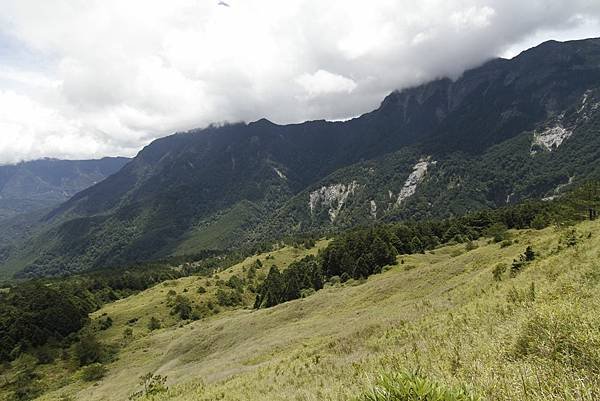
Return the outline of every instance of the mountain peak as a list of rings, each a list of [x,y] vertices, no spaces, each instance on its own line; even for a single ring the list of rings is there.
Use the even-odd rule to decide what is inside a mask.
[[[276,126],[279,124],[276,124],[264,117],[260,119],[249,123],[248,125],[251,126]]]

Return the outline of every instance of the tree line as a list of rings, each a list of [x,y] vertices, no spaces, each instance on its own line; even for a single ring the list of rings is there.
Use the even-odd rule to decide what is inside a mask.
[[[328,246],[315,257],[311,256],[294,263],[281,272],[277,267],[272,267],[256,296],[255,308],[270,307],[280,303],[299,298],[308,293],[323,288],[323,283],[334,278],[343,282],[351,279],[360,279],[381,272],[384,266],[394,264],[398,254],[414,254],[433,249],[442,244],[457,243],[465,243],[483,237],[490,237],[496,242],[503,241],[507,229],[542,229],[552,224],[568,224],[594,217],[588,210],[596,210],[600,205],[600,182],[589,182],[575,189],[560,199],[551,202],[543,201],[528,201],[515,205],[496,209],[484,210],[457,217],[435,220],[412,221],[353,229],[334,238]]]

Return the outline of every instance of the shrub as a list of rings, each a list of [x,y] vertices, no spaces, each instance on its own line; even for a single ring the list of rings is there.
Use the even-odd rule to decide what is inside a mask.
[[[533,219],[530,224],[531,228],[538,230],[540,230],[550,225],[550,217],[546,215],[538,214]]]
[[[74,345],[74,356],[80,367],[100,362],[105,355],[105,348],[97,339],[93,334],[86,334],[81,337],[79,342]]]
[[[123,339],[127,340],[131,340],[133,337],[133,329],[128,327],[129,328],[125,328],[123,332]]]
[[[156,317],[152,316],[149,321],[148,325],[148,329],[151,331],[153,331],[161,328],[161,324],[159,320]]]
[[[566,234],[560,239],[560,242],[562,242],[568,247],[572,247],[576,246],[578,242],[577,233],[576,229],[574,228],[573,228],[568,230]]]
[[[242,303],[242,298],[238,291],[232,290],[227,290],[219,289],[216,294],[218,304],[226,307],[238,305]]]
[[[197,293],[202,294],[206,293],[207,291],[205,287],[201,286],[197,288]]]
[[[48,345],[43,346],[38,348],[34,351],[34,355],[37,359],[38,364],[49,364],[55,361],[56,355],[56,350]]]
[[[14,373],[13,382],[15,389],[10,400],[20,401],[33,399],[40,395],[43,391],[40,381],[40,375],[34,370],[36,359],[32,356],[27,354],[21,354],[19,358],[13,364]]]
[[[465,250],[468,252],[469,251],[473,251],[471,250],[477,249],[477,246],[475,242],[473,241],[468,241],[465,246]]]
[[[104,377],[107,371],[106,367],[100,363],[94,363],[84,367],[81,372],[81,376],[82,380],[89,382],[95,381],[99,380]]]
[[[527,264],[535,259],[536,255],[531,246],[527,246],[525,252],[521,255],[520,255],[518,259],[513,260],[511,268],[511,277],[515,277],[520,271],[522,271]]]
[[[111,317],[110,316],[106,316],[104,319],[100,319],[99,322],[99,329],[103,331],[108,329],[109,328],[113,325],[113,321]]]
[[[518,259],[513,260],[511,267],[511,277],[516,277],[517,274],[524,268],[525,264],[525,262],[520,258]]]
[[[192,315],[192,310],[191,301],[186,297],[181,295],[177,295],[173,301],[172,305],[171,315],[179,315],[180,319],[185,320],[190,319]]]
[[[253,265],[252,265],[247,269],[246,274],[247,278],[250,280],[254,279],[256,276],[257,268]]]
[[[531,246],[527,246],[526,251],[525,249],[524,257],[525,261],[529,262],[534,260],[536,255]]]
[[[144,397],[145,398],[162,393],[168,390],[166,383],[167,377],[150,373],[148,373],[140,377],[140,384],[143,388],[141,390],[130,395],[129,399],[133,400]]]
[[[311,238],[306,240],[305,240],[303,244],[305,248],[305,249],[309,249],[313,248],[316,244],[315,240]]]
[[[241,279],[235,275],[232,275],[228,280],[226,284],[229,287],[238,291],[239,292],[243,292],[243,283]]]
[[[503,241],[509,239],[509,235],[507,227],[502,223],[495,223],[489,227],[484,231],[484,235],[492,238],[494,242],[498,243]]]
[[[492,271],[493,277],[495,281],[501,281],[502,279],[503,274],[505,273],[507,269],[507,265],[504,263],[500,263],[496,265]]]
[[[434,382],[417,374],[405,373],[394,373],[380,376],[376,386],[367,392],[358,397],[356,401],[478,401],[482,399],[475,395],[471,394],[464,388],[447,387]]]

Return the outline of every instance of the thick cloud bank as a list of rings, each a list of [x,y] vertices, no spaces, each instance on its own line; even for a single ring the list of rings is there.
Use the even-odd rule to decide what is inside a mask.
[[[599,36],[600,1],[594,0],[486,0],[433,0],[415,1],[393,0],[231,0],[223,3],[215,0],[68,0],[50,1],[28,0],[0,0],[0,163],[43,157],[84,158],[121,154],[130,156],[152,139],[176,131],[223,121],[255,120],[263,116],[281,124],[309,119],[343,119],[374,109],[388,92],[441,76],[454,76],[494,56],[512,54],[541,40]]]

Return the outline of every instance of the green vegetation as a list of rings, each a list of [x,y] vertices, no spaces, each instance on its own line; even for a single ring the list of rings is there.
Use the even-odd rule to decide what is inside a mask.
[[[93,382],[102,379],[105,375],[107,371],[106,367],[99,363],[94,363],[84,367],[81,372],[82,380],[89,382]]]
[[[492,271],[493,276],[494,280],[499,281],[501,281],[503,276],[507,269],[507,265],[503,263],[498,263],[494,268]]]
[[[49,358],[46,348],[46,344],[53,344],[54,348],[65,349],[78,340],[74,334],[88,322],[88,315],[105,304],[135,294],[160,282],[194,274],[208,276],[215,270],[231,266],[243,258],[244,252],[233,252],[227,255],[208,251],[193,256],[174,258],[161,262],[141,264],[125,269],[104,269],[60,279],[40,279],[13,285],[0,293],[0,362],[12,361],[24,352],[30,352],[38,356],[41,361]],[[199,318],[198,311],[192,307],[187,297],[173,293],[172,313],[182,319]],[[113,324],[113,318],[109,315],[103,315],[94,323],[100,331],[109,330]]]
[[[463,388],[447,388],[420,376],[416,374],[404,373],[395,373],[387,375],[383,375],[379,378],[376,386],[368,392],[359,397],[356,401],[477,401],[482,399],[473,395]]]
[[[327,246],[326,242],[311,250],[312,258],[300,249],[289,248],[251,258],[208,277],[194,276],[167,281],[131,297],[107,304],[92,315],[93,323],[110,316],[114,324],[105,330],[95,329],[104,344],[121,343],[117,359],[103,363],[107,371],[93,386],[68,369],[60,358],[49,365],[30,364],[28,391],[44,393],[40,401],[60,400],[64,395],[87,400],[125,400],[132,395],[143,399],[146,389],[161,388],[150,397],[158,401],[223,400],[247,399],[277,401],[301,396],[340,400],[410,400],[421,393],[422,399],[461,400],[536,400],[593,399],[597,398],[600,334],[596,329],[600,323],[594,311],[600,306],[600,278],[596,264],[600,227],[599,222],[585,222],[569,228],[552,227],[541,230],[509,231],[520,246],[499,247],[494,241],[475,240],[477,248],[465,253],[464,244],[441,246],[430,252],[400,256],[406,261],[360,282],[353,279],[328,286],[308,297],[257,311],[233,307],[182,326],[178,316],[172,316],[166,301],[168,292],[187,296],[195,307],[210,301],[216,304],[217,290],[236,291],[230,287],[252,275],[265,278],[275,264],[282,275],[295,263],[315,263],[317,250]],[[492,272],[500,262],[506,267],[529,247],[535,252],[535,258],[513,279],[504,270],[502,281],[494,280]],[[563,241],[574,230],[577,246],[565,247]],[[150,330],[145,328],[152,317],[161,321],[161,328]],[[130,342],[120,343],[125,328],[134,328]],[[18,364],[17,360],[2,377],[14,377]],[[243,290],[244,307],[251,306],[254,298]],[[0,390],[10,394],[16,382],[11,382]],[[191,290],[200,286],[207,288],[203,294]],[[143,383],[134,378],[146,375]]]
[[[323,286],[322,275],[319,264],[314,256],[308,256],[296,262],[291,263],[282,273],[275,265],[271,267],[264,282],[260,287],[254,303],[254,308],[266,307],[270,307],[278,304],[284,302],[302,297],[303,291],[309,289],[320,290]]]
[[[141,390],[132,394],[128,399],[133,400],[140,398],[146,398],[154,396],[164,392],[168,389],[165,385],[167,378],[156,374],[149,373],[140,377],[140,384],[142,388]]]
[[[157,330],[161,328],[161,324],[159,320],[156,317],[152,316],[149,321],[148,325],[148,329],[151,331]]]
[[[0,293],[0,361],[12,361],[25,351],[31,351],[43,346],[51,340],[55,342],[68,341],[68,336],[82,328],[88,319],[88,313],[92,311],[89,304],[72,293],[65,293],[36,282],[31,282],[13,288],[7,293]]]
[[[535,259],[535,253],[530,245],[528,246],[523,254],[519,255],[518,259],[513,260],[511,268],[511,276],[514,277],[525,268],[527,264]]]
[[[307,249],[301,240],[298,248],[286,247],[249,257],[229,267],[214,263],[186,262],[174,267],[160,265],[145,272],[159,283],[155,284],[141,272],[111,278],[111,283],[121,283],[117,292],[103,285],[81,288],[71,296],[65,290],[63,302],[86,306],[82,325],[60,338],[49,337],[38,345],[28,344],[7,356],[7,366],[0,376],[0,394],[27,400],[43,393],[41,400],[55,400],[69,394],[85,400],[144,398],[172,401],[226,399],[284,400],[311,390],[319,399],[402,400],[417,396],[427,399],[519,399],[526,395],[532,400],[567,399],[584,393],[594,400],[598,369],[600,336],[597,319],[592,313],[600,297],[595,261],[600,228],[595,221],[563,226],[587,218],[587,207],[599,198],[593,185],[554,202],[530,203],[493,211],[479,212],[456,218],[391,224],[356,229]],[[42,294],[75,287],[75,283],[104,283],[101,271],[89,275],[19,285],[2,294],[7,301],[31,284]],[[532,228],[542,213],[556,224],[540,231]],[[131,380],[132,376],[144,376],[141,384]],[[267,384],[275,376],[277,386]],[[579,321],[568,320],[572,313]],[[510,246],[500,246],[510,238]],[[169,383],[166,377],[179,378]]]
[[[78,386],[89,381],[100,385],[111,378],[111,366],[127,357],[128,349],[135,347],[138,341],[154,334],[167,333],[196,319],[205,319],[242,306],[250,307],[256,295],[252,289],[265,277],[267,270],[274,264],[285,266],[308,255],[313,255],[328,242],[320,240],[313,249],[284,247],[266,254],[247,258],[219,273],[211,273],[202,262],[187,266],[188,270],[199,271],[199,275],[192,275],[173,280],[167,280],[141,293],[130,291],[130,297],[107,303],[91,315],[89,321],[79,333],[72,333],[66,341],[58,343],[52,339],[47,346],[26,349],[14,362],[5,362],[6,370],[0,370],[0,400],[5,394],[11,397],[19,391],[27,397],[61,387],[68,383]],[[86,283],[91,278],[85,275],[71,278],[48,281],[43,288],[61,288],[73,280]],[[20,290],[22,286],[15,286],[6,295]],[[16,375],[20,370],[19,366],[28,366],[21,375]],[[58,399],[66,398],[65,392],[59,391]],[[97,301],[93,292],[85,292],[93,300]],[[24,381],[28,381],[29,386],[15,386]],[[157,272],[150,268],[147,273],[153,276]],[[202,287],[205,291],[197,292],[192,289]],[[188,320],[185,314],[190,311],[188,305],[192,310]],[[226,293],[224,302],[220,292]],[[132,394],[133,387],[127,390]]]
[[[192,308],[191,301],[186,297],[182,295],[176,295],[171,305],[172,305],[171,314],[178,315],[180,319],[185,320],[192,318]]]
[[[384,266],[396,264],[396,254],[412,254],[434,249],[441,244],[466,242],[465,251],[473,251],[478,247],[474,241],[484,236],[491,237],[494,243],[501,243],[501,248],[513,245],[507,228],[516,229],[532,228],[539,229],[547,226],[553,221],[559,224],[570,223],[587,218],[588,207],[600,205],[600,186],[596,183],[589,183],[559,200],[552,202],[527,202],[522,204],[495,210],[486,210],[469,214],[458,218],[391,224],[352,230],[338,236],[316,258],[308,258],[291,265],[282,273],[275,267],[271,268],[255,300],[254,308],[270,307],[302,296],[303,291],[319,291],[325,281],[344,282],[350,279],[362,279],[381,272]],[[513,278],[535,259],[535,253],[530,245],[523,254],[513,261],[510,273]],[[573,246],[577,243],[573,233],[569,232],[564,240],[566,246]],[[497,266],[493,273],[496,280],[500,281],[505,270]]]

